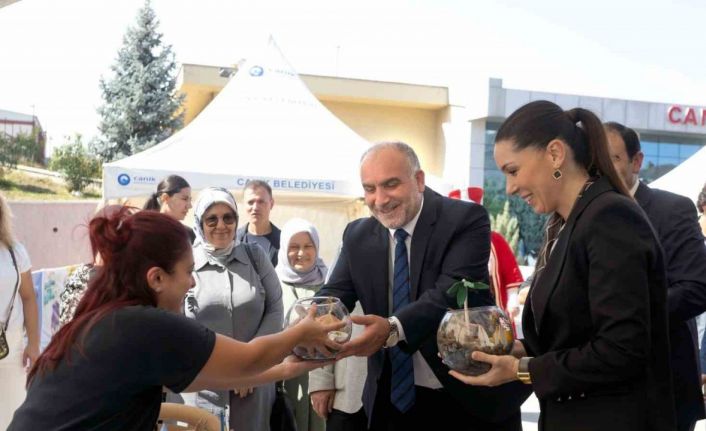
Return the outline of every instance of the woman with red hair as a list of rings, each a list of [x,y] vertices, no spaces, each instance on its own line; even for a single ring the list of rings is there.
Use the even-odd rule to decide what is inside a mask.
[[[220,335],[179,314],[186,291],[194,285],[192,252],[186,232],[178,221],[160,213],[145,211],[132,215],[129,208],[123,208],[116,215],[95,217],[88,226],[94,253],[100,253],[103,263],[78,305],[74,319],[61,328],[29,373],[27,398],[15,414],[9,430],[41,429],[46,430],[152,430],[157,419],[164,385],[174,392],[195,391],[205,388],[235,388],[290,378],[323,364],[290,360],[280,363],[297,344],[323,351],[342,347],[328,340],[327,334],[341,325],[323,325],[315,321],[312,313],[291,329],[242,343]]]

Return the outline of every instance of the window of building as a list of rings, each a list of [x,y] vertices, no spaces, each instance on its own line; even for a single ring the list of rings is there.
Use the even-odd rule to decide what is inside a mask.
[[[645,156],[640,174],[640,178],[647,183],[651,182],[670,171],[702,148],[706,142],[706,138],[699,139],[688,137],[683,137],[667,136],[648,134],[641,134],[641,144],[642,150]]]

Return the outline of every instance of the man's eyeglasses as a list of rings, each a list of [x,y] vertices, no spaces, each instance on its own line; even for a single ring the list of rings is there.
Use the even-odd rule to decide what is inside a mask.
[[[210,216],[204,219],[205,225],[209,227],[217,227],[219,219],[221,219],[225,225],[231,225],[237,222],[237,218],[233,213],[229,213],[222,216],[222,218],[215,215]]]

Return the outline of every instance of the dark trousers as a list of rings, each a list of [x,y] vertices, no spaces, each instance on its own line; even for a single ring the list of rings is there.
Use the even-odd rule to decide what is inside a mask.
[[[408,412],[402,414],[391,404],[390,397],[391,367],[387,359],[379,381],[369,430],[376,431],[442,430],[450,429],[462,431],[522,431],[521,416],[519,411],[508,419],[498,423],[489,423],[467,413],[461,404],[444,389],[437,390],[415,385],[416,399],[414,404]]]
[[[357,413],[347,413],[334,409],[329,414],[326,423],[326,431],[363,431],[367,429],[367,418],[362,407]]]
[[[694,431],[696,422],[693,420],[686,420],[682,419],[677,421],[677,431]]]

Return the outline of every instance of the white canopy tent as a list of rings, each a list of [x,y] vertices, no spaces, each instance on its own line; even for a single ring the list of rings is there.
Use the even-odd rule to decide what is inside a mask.
[[[665,190],[682,195],[696,202],[699,193],[706,182],[706,145],[697,152],[672,170],[656,180],[649,184],[650,187]]]
[[[308,219],[318,227],[322,240],[321,253],[325,260],[332,258],[346,223],[367,213],[361,201],[362,191],[359,175],[359,159],[369,144],[325,108],[308,89],[284,57],[271,37],[267,47],[259,56],[252,56],[240,67],[239,71],[209,105],[186,127],[152,148],[121,160],[105,164],[103,170],[103,199],[144,197],[154,192],[160,180],[173,173],[184,177],[195,191],[211,186],[219,186],[240,192],[248,179],[264,179],[271,185],[276,204],[272,214],[273,223],[280,225],[295,216]],[[428,182],[442,194],[449,189],[437,179],[427,175]]]
[[[369,144],[338,119],[315,98],[283,56],[271,38],[267,48],[260,56],[252,57],[241,66],[240,70],[208,106],[189,125],[158,145],[140,153],[104,166],[104,199],[145,195],[153,192],[161,178],[170,174],[183,175],[196,190],[211,186],[219,186],[235,189],[240,189],[249,178],[267,179],[275,192],[285,191],[299,194],[356,197],[361,194],[357,168],[360,156]]]

